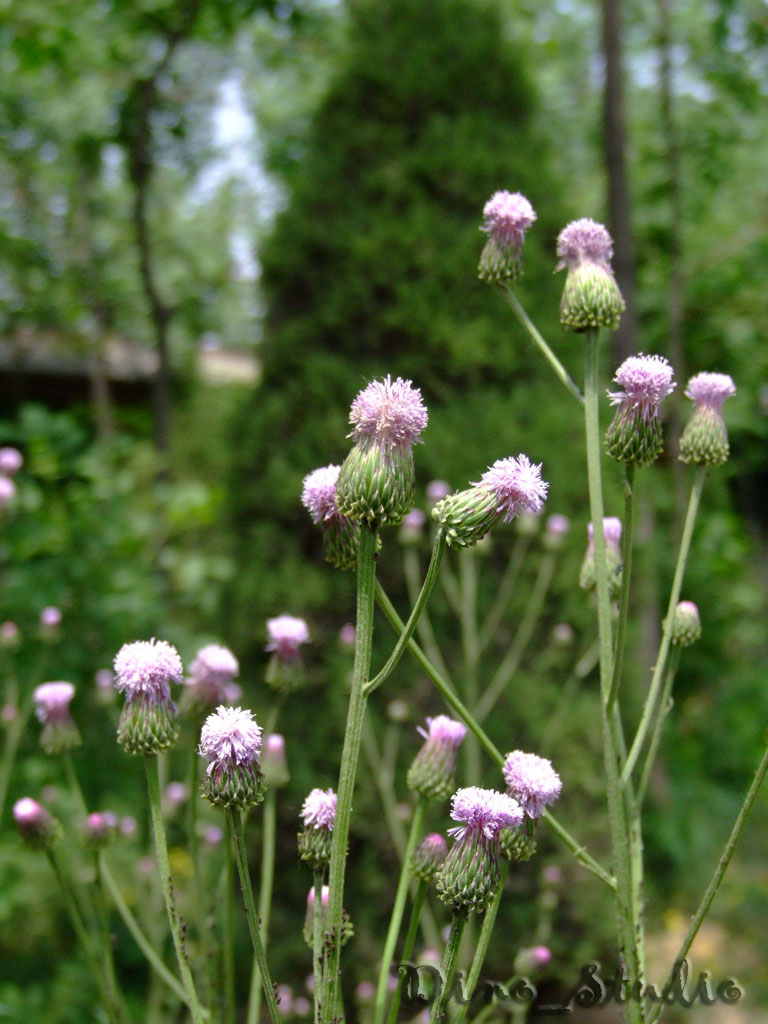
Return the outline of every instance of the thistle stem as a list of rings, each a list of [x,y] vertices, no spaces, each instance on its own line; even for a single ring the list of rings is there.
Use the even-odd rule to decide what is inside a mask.
[[[100,927],[107,992],[114,1009],[116,1018],[120,1021],[126,1020],[116,974],[111,937],[108,906],[106,898],[104,882],[101,871],[99,854],[94,852],[95,887],[96,891],[96,909]]]
[[[426,806],[425,798],[419,796],[414,809],[391,916],[382,954],[380,969],[376,991],[373,1024],[382,1024],[385,1015],[388,979],[397,941],[399,935],[411,878],[411,858],[421,834]]]
[[[187,993],[179,982],[168,969],[144,933],[124,900],[117,884],[114,879],[102,852],[99,862],[100,871],[104,884],[117,911],[123,922],[152,969],[183,1003],[187,1003]]]
[[[624,766],[621,777],[622,785],[626,785],[637,762],[639,755],[652,724],[671,643],[675,610],[679,600],[683,579],[703,486],[707,471],[707,466],[698,466],[692,487],[670,594],[667,611],[662,628],[662,636],[649,690],[644,706],[640,722]]]
[[[431,660],[443,674],[447,674],[447,667],[444,662],[440,649],[437,643],[427,611],[424,608],[417,626],[417,634],[421,643]],[[405,549],[403,556],[404,573],[409,601],[413,605],[417,601],[420,589],[421,574],[418,555],[411,545]]]
[[[229,807],[227,812],[233,843],[235,858],[239,874],[244,905],[255,958],[257,960],[267,1007],[272,1024],[280,1024],[280,1017],[273,985],[260,932],[259,922],[255,908],[251,883],[241,814],[239,810]]]
[[[158,761],[157,754],[145,754],[144,761],[147,780],[150,810],[158,870],[171,933],[183,987],[186,994],[185,1001],[191,1013],[194,1024],[200,1024],[204,1019],[185,951],[180,921],[175,904],[161,802]]]
[[[460,1007],[454,1019],[452,1024],[461,1024],[465,1019],[477,985],[491,939],[503,893],[504,884],[509,870],[509,861],[504,856],[500,865],[500,874],[498,887],[491,903],[484,913],[483,922],[474,955],[467,978],[465,989],[465,1001]]]
[[[420,915],[425,903],[429,883],[421,878],[418,885],[412,906],[401,955],[401,963],[406,964],[410,962],[419,926]],[[387,1024],[396,1024],[405,978],[401,975],[398,979],[398,983],[390,1007]]]
[[[341,944],[344,880],[353,795],[367,698],[366,685],[370,668],[373,629],[376,528],[362,523],[358,555],[357,580],[357,608],[355,650],[349,706],[337,790],[337,803],[332,840],[329,873],[329,899],[327,917],[327,930],[330,938],[324,966],[324,990],[321,1010],[323,1024],[331,1024],[336,1012]]]
[[[518,535],[492,604],[479,633],[479,647],[482,654],[494,637],[503,618],[519,578],[521,569],[530,545],[530,538]]]
[[[268,787],[263,805],[262,814],[262,851],[258,911],[262,941],[266,953],[269,943],[269,929],[274,881],[276,835],[276,797],[275,790]],[[261,998],[261,980],[257,962],[254,956],[251,974],[247,1024],[257,1024],[260,1016]]]
[[[523,326],[551,366],[560,381],[573,396],[583,405],[585,399],[576,383],[567,372],[559,360],[525,312],[512,287],[507,285],[503,288],[508,302]]]
[[[450,932],[443,959],[441,972],[442,983],[438,996],[434,999],[431,1010],[429,1024],[438,1024],[446,1018],[447,1005],[451,995],[461,939],[468,916],[467,907],[453,912]]]
[[[233,901],[234,878],[234,861],[233,836],[228,832],[226,838],[224,854],[225,858],[224,879],[223,936],[223,973],[224,1007],[225,1024],[235,1024],[236,1005],[235,984],[234,923]]]
[[[315,869],[313,875],[313,890],[314,894],[313,907],[313,977],[314,981],[313,992],[314,1011],[313,1020],[316,1024],[320,1019],[321,1000],[323,988],[323,932],[322,909],[322,891],[324,879],[324,869]]]
[[[650,739],[637,790],[637,803],[641,806],[646,793],[651,771],[655,762],[663,725],[671,706],[671,696],[675,678],[680,660],[681,650],[680,646],[674,646],[671,651],[668,659],[665,683],[654,720]]]
[[[611,682],[606,704],[608,712],[612,711],[617,697],[622,675],[628,614],[633,550],[634,512],[633,491],[635,468],[634,464],[627,464],[625,468],[624,501],[624,514],[622,540],[622,578],[617,629]]]
[[[473,550],[468,549],[459,552],[459,577],[461,601],[460,608],[461,641],[463,660],[464,697],[467,705],[477,715],[479,659],[480,655],[477,622],[477,556]],[[481,776],[480,751],[476,736],[470,733],[464,745],[465,751],[466,785],[479,785]]]
[[[105,1009],[110,1020],[116,1024],[120,1024],[120,1017],[114,994],[111,990],[105,973],[94,950],[88,930],[77,903],[75,896],[54,850],[49,846],[45,851],[58,882],[71,923],[88,962],[94,980],[101,992]]]
[[[437,671],[415,641],[411,640],[408,645],[409,650],[432,681],[446,702],[478,739],[481,745],[499,768],[504,765],[504,757],[460,699],[456,695],[453,685],[444,679]],[[582,865],[612,889],[616,887],[616,881],[586,850],[549,811],[545,811],[543,816],[559,837],[571,850]],[[395,631],[402,631],[405,626],[381,585],[376,583],[376,599],[385,616]]]
[[[761,785],[768,769],[768,747],[767,747],[754,776],[709,884],[696,911],[676,957],[664,988],[672,984],[679,962],[686,958],[701,925],[708,912],[728,867]],[[664,1007],[663,1001],[657,1005],[650,1013],[648,1024],[654,1024],[660,1017]]]
[[[446,549],[446,538],[442,529],[438,529],[436,533],[431,558],[420,594],[388,660],[374,678],[363,684],[363,689],[366,699],[391,674],[402,656],[412,636],[421,615],[439,575],[440,566]],[[358,579],[359,575],[359,556],[358,558]]]
[[[598,398],[598,331],[589,328],[585,334],[585,424],[590,513],[593,529],[598,617],[599,655],[602,712],[601,716],[611,842],[616,875],[616,902],[620,950],[627,964],[632,984],[639,978],[636,937],[634,915],[631,856],[628,833],[629,829],[619,775],[619,733],[617,717],[607,711],[613,668],[611,617],[604,529],[604,512],[600,463],[601,451]],[[630,1000],[627,1006],[628,1024],[642,1020],[642,1008]]]

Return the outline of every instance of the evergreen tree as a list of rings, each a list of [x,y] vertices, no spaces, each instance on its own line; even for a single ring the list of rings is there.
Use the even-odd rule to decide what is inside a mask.
[[[525,60],[505,34],[499,10],[491,3],[462,0],[354,0],[346,59],[317,111],[301,162],[290,176],[290,198],[261,254],[267,314],[262,348],[263,380],[238,423],[238,517],[251,564],[281,567],[269,580],[242,578],[236,604],[248,609],[248,637],[256,608],[268,614],[298,599],[285,589],[295,577],[288,566],[307,555],[319,566],[319,537],[299,503],[302,476],[313,468],[344,457],[348,404],[369,379],[389,373],[410,378],[422,389],[431,417],[424,445],[417,453],[417,474],[422,486],[434,475],[463,486],[496,458],[517,453],[528,444],[524,428],[543,399],[539,381],[552,391],[550,379],[499,295],[477,279],[483,205],[495,190],[505,188],[527,194],[540,216],[526,240],[522,297],[545,315],[537,317],[554,335],[560,282],[552,277],[555,238],[565,219]],[[313,574],[303,567],[306,605],[328,599],[333,573]],[[544,459],[546,443],[540,431],[531,458]]]

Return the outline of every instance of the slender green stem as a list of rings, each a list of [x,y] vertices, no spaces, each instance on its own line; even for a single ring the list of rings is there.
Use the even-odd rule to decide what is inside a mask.
[[[382,1024],[385,1015],[388,981],[397,941],[399,935],[411,878],[411,858],[422,831],[426,802],[420,795],[415,805],[410,829],[387,933],[383,949],[376,992],[373,1023]]]
[[[607,699],[607,708],[609,712],[613,709],[617,696],[622,676],[628,614],[633,550],[634,512],[633,491],[635,468],[634,464],[627,464],[625,468],[624,501],[624,514],[622,540],[622,578],[618,620],[611,683]]]
[[[280,1024],[280,1017],[275,992],[267,962],[264,948],[261,938],[259,923],[255,908],[250,876],[241,814],[239,810],[229,807],[227,812],[233,843],[235,858],[238,870],[246,915],[254,953],[257,960],[267,1007],[272,1024]]]
[[[32,709],[32,700],[29,696],[19,704],[16,718],[8,724],[2,758],[0,762],[0,823],[2,821],[8,790],[18,748]]]
[[[181,924],[175,903],[161,803],[158,758],[156,754],[147,754],[144,758],[148,789],[150,811],[153,829],[155,850],[162,892],[183,987],[186,993],[185,1001],[191,1013],[194,1024],[200,1024],[204,1019],[184,946]]]
[[[233,898],[234,882],[234,841],[232,835],[228,831],[225,844],[224,896],[223,917],[223,949],[222,953],[223,965],[224,1012],[225,1024],[234,1024],[236,1011],[234,933],[234,902]]]
[[[94,853],[95,886],[96,890],[96,908],[101,930],[101,938],[107,989],[111,1001],[114,1007],[116,1017],[121,1021],[126,1019],[115,968],[109,919],[109,913],[105,890],[105,885],[101,870],[99,853]]]
[[[413,901],[410,915],[401,955],[401,963],[408,964],[411,959],[419,926],[420,915],[425,903],[429,883],[425,880],[421,879],[418,884]],[[398,983],[390,1005],[387,1024],[396,1024],[399,1009],[404,985],[404,977],[402,974],[398,979]]]
[[[402,865],[406,847],[407,838],[404,826],[397,813],[397,802],[393,786],[393,779],[387,770],[373,729],[369,722],[365,722],[363,730],[361,748],[380,798],[385,819],[392,842]]]
[[[347,720],[337,790],[337,804],[332,840],[329,873],[329,900],[327,916],[327,928],[329,939],[324,967],[324,988],[321,1010],[323,1024],[331,1024],[336,1011],[341,945],[344,881],[353,796],[366,706],[366,684],[370,669],[374,610],[376,529],[363,524],[360,533],[357,574],[357,606],[355,652]]]
[[[635,766],[653,720],[657,704],[672,637],[672,633],[675,610],[679,600],[683,579],[703,486],[707,471],[707,466],[698,466],[692,487],[670,594],[668,606],[662,629],[662,636],[650,686],[639,725],[632,744],[622,774],[622,784],[626,784]]]
[[[442,983],[439,994],[433,1001],[430,1015],[429,1024],[438,1024],[445,1019],[449,999],[452,993],[453,984],[461,940],[468,915],[467,908],[463,908],[453,913],[451,928],[442,963]]]
[[[504,616],[519,578],[523,563],[530,545],[530,537],[518,535],[494,599],[479,633],[479,647],[482,654],[494,637]]]
[[[664,721],[671,707],[671,696],[676,675],[680,660],[681,650],[680,646],[673,646],[668,659],[665,683],[654,720],[650,739],[637,790],[637,803],[641,806],[646,793],[651,771],[655,762]]]
[[[601,718],[610,832],[616,879],[616,903],[620,948],[633,984],[639,975],[632,893],[632,873],[627,821],[619,774],[618,755],[619,744],[615,717],[607,712],[613,665],[611,614],[608,581],[600,457],[601,453],[598,396],[598,331],[591,329],[585,332],[585,423],[590,512],[593,529],[598,616],[599,656],[602,712]],[[628,1023],[633,1024],[638,1018],[639,1005],[630,1001],[627,1005]]]
[[[671,985],[676,975],[678,963],[687,957],[694,940],[720,886],[768,768],[768,746],[759,764],[709,884],[696,911],[676,957],[664,987]],[[648,1024],[655,1024],[663,1012],[664,1004],[660,1003],[651,1011]]]
[[[438,577],[441,563],[446,549],[446,538],[442,529],[437,529],[431,559],[419,596],[389,658],[383,667],[374,678],[364,684],[364,692],[366,697],[383,683],[395,668],[406,648],[412,636],[420,617]]]
[[[84,822],[88,815],[86,802],[76,773],[70,751],[66,751],[62,757],[66,778],[76,804],[79,814]]]
[[[416,631],[419,639],[430,659],[443,674],[447,674],[447,668],[436,640],[429,616],[425,607],[422,612]],[[417,601],[421,585],[421,571],[417,552],[413,546],[408,546],[403,553],[404,573],[409,601],[413,606]]]
[[[409,650],[432,681],[446,702],[473,733],[491,758],[499,767],[503,767],[504,757],[456,694],[452,684],[442,678],[415,641],[411,640],[409,644]],[[545,811],[544,816],[559,837],[572,851],[583,866],[611,888],[616,888],[616,881],[559,822],[549,811]],[[376,589],[376,599],[385,616],[395,631],[403,631],[403,622],[383,589],[377,582]]]
[[[315,869],[313,873],[313,890],[314,894],[313,907],[313,996],[314,1008],[313,1021],[318,1024],[320,1017],[321,998],[323,989],[323,931],[322,892],[324,880],[324,869]]]
[[[479,938],[467,978],[465,989],[465,995],[466,1001],[460,1006],[452,1024],[462,1024],[467,1014],[471,1001],[479,980],[481,971],[485,960],[495,924],[509,867],[509,861],[503,856],[500,866],[500,877],[498,887],[492,902],[485,912]],[[505,936],[505,943],[509,944],[509,936]]]
[[[475,712],[478,721],[482,722],[492,710],[498,700],[506,690],[519,665],[520,661],[531,638],[543,607],[554,572],[557,556],[553,553],[546,553],[542,558],[533,590],[509,650],[500,664],[478,704]]]
[[[539,745],[539,749],[542,756],[548,756],[548,752],[554,749],[564,730],[566,723],[570,720],[573,703],[580,685],[584,679],[594,668],[597,663],[599,655],[599,645],[595,641],[579,659],[563,686],[556,705]]]
[[[269,943],[269,930],[274,881],[276,834],[276,794],[274,789],[267,789],[262,811],[262,846],[261,869],[258,910],[262,941],[266,953]],[[252,967],[247,1024],[257,1024],[260,1016],[261,996],[261,985],[258,965],[254,956]]]
[[[459,552],[459,573],[461,604],[460,622],[463,669],[464,698],[467,705],[477,716],[479,659],[480,655],[477,621],[477,555],[471,548]],[[466,784],[472,786],[479,785],[481,780],[480,750],[477,739],[474,734],[470,734],[464,743],[466,771]]]
[[[106,969],[99,961],[73,891],[56,854],[49,846],[45,851],[60,887],[67,912],[78,940],[88,961],[94,980],[101,992],[105,1009],[111,1021],[120,1024],[119,1013],[113,993],[110,989],[106,974]]]
[[[115,907],[123,922],[152,969],[183,1003],[187,1003],[187,994],[182,986],[168,969],[155,949],[145,935],[125,901],[109,869],[103,853],[101,853],[99,863],[100,871],[104,884]]]
[[[504,286],[504,290],[507,300],[523,326],[549,363],[560,381],[567,389],[580,403],[584,404],[585,399],[576,383],[567,372],[559,360],[525,312],[511,286]]]

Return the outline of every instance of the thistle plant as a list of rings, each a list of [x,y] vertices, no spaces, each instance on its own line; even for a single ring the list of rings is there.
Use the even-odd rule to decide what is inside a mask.
[[[624,1007],[627,1024],[656,1024],[664,1001],[653,1001],[646,976],[642,813],[685,650],[702,635],[697,605],[680,595],[706,474],[728,458],[728,439],[721,409],[736,387],[726,374],[697,373],[685,393],[696,405],[680,442],[680,458],[695,465],[659,646],[638,714],[633,702],[623,700],[627,623],[631,604],[635,471],[650,478],[664,442],[660,405],[675,387],[673,368],[662,356],[637,354],[624,361],[607,389],[600,383],[598,331],[616,329],[624,304],[611,267],[612,242],[605,227],[585,217],[566,226],[556,243],[559,268],[568,270],[560,306],[562,324],[584,345],[584,385],[580,388],[564,369],[521,305],[514,288],[523,269],[525,234],[537,221],[532,205],[518,193],[499,191],[485,205],[479,275],[504,293],[518,319],[585,418],[588,546],[577,582],[589,593],[597,636],[579,637],[548,605],[550,585],[572,543],[570,518],[556,511],[543,518],[550,472],[525,454],[499,459],[465,489],[453,490],[444,480],[426,486],[427,510],[413,505],[418,479],[414,448],[421,442],[429,415],[418,385],[390,375],[367,384],[350,404],[351,448],[342,466],[321,466],[304,477],[300,500],[322,533],[326,559],[336,570],[355,570],[357,589],[354,625],[346,607],[330,631],[340,637],[337,662],[354,647],[347,716],[339,755],[326,754],[332,787],[316,786],[302,797],[291,787],[285,738],[274,731],[278,709],[304,681],[303,648],[311,639],[306,620],[284,613],[268,619],[266,688],[236,683],[240,662],[226,646],[211,643],[197,650],[185,676],[178,652],[168,641],[128,642],[114,658],[116,690],[125,695],[117,741],[127,754],[143,756],[154,854],[176,965],[172,970],[162,952],[167,943],[158,915],[134,912],[109,864],[122,843],[138,842],[109,812],[88,809],[70,760],[64,766],[78,811],[59,820],[31,796],[14,804],[14,820],[25,843],[48,856],[106,1014],[116,1024],[128,1018],[118,984],[120,960],[113,954],[109,915],[116,911],[174,1007],[173,1018],[195,1023],[238,1020],[235,864],[252,948],[247,1024],[259,1024],[262,997],[272,1023],[308,1010],[293,978],[273,984],[267,952],[272,905],[281,907],[281,920],[302,913],[304,896],[274,890],[280,834],[277,791],[294,821],[300,805],[299,858],[312,872],[303,929],[314,1024],[350,1020],[344,970],[355,933],[346,907],[361,889],[346,886],[359,865],[356,827],[361,752],[366,756],[382,806],[381,846],[389,832],[395,865],[391,911],[382,942],[359,945],[370,976],[357,979],[358,1013],[363,1024],[396,1024],[404,996],[403,979],[392,980],[398,964],[410,964],[421,932],[432,947],[430,962],[441,962],[428,1020],[482,1023],[492,1010],[475,1010],[472,998],[494,938],[508,951],[515,971],[545,971],[551,958],[560,869],[545,859],[558,842],[571,853],[591,884],[603,885],[615,904],[616,964],[631,993]],[[558,816],[569,816],[570,777],[555,745],[557,729],[530,751],[519,749],[529,724],[518,716],[525,673],[517,671],[544,651],[548,672],[565,678],[560,707],[549,716],[562,732],[575,687],[598,667],[600,689],[584,695],[601,746],[610,859],[602,864]],[[498,912],[509,895],[505,881],[534,857],[541,859],[536,929],[527,934],[495,936]],[[28,692],[41,723],[43,748],[54,754],[67,754],[79,738],[69,713],[71,683],[46,683]],[[685,957],[714,898],[768,767],[764,756],[676,959]],[[375,574],[378,554],[402,556],[411,610],[402,617]],[[422,690],[407,692],[399,661],[408,654],[441,703],[418,730],[423,742],[417,751],[411,723],[420,716]],[[602,474],[623,473],[624,508],[621,516],[604,507]],[[465,999],[449,1013],[462,955],[467,963]],[[387,646],[380,664],[372,664],[376,614],[390,625],[378,633]],[[489,549],[510,549],[495,578],[485,568]],[[439,580],[445,599],[434,621],[427,610]],[[17,642],[12,629],[0,627],[0,651],[11,652]],[[380,687],[388,717],[381,735],[379,709],[368,710]],[[50,611],[43,627],[46,645],[54,639],[59,619]],[[259,830],[261,856],[248,849],[249,829]],[[234,705],[246,691],[259,715]],[[3,796],[14,758],[4,754]],[[601,401],[614,418],[601,430]],[[541,699],[536,686],[523,692],[526,702]],[[184,684],[178,712],[171,687]],[[215,815],[225,815],[228,845]],[[489,576],[497,584],[493,594],[482,591]],[[358,923],[370,915],[348,906]],[[443,943],[439,926],[451,920]]]

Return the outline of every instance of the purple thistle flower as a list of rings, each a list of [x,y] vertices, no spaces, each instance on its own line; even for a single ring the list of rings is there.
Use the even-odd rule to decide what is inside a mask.
[[[673,391],[676,385],[673,379],[673,369],[664,356],[641,354],[627,358],[617,370],[614,380],[624,390],[608,393],[611,403],[631,410],[647,421],[656,416],[660,402]]]
[[[470,832],[480,832],[489,840],[495,839],[502,828],[517,828],[523,823],[523,812],[517,801],[508,795],[499,792],[478,787],[467,787],[458,790],[453,796],[451,806],[451,817],[462,824],[449,830],[448,834],[460,840],[464,839]]]
[[[318,524],[339,516],[336,504],[336,486],[341,466],[332,464],[315,470],[304,477],[301,499],[303,505],[307,508],[314,523]]]
[[[583,263],[596,264],[608,269],[613,255],[613,246],[611,236],[605,227],[589,218],[582,218],[568,224],[561,232],[557,241],[557,255],[559,259],[556,270],[567,269],[574,269]]]
[[[546,531],[549,535],[560,538],[566,536],[570,530],[570,519],[564,515],[555,513],[548,517],[546,523]]]
[[[720,412],[726,399],[736,394],[736,388],[732,378],[728,374],[702,372],[694,376],[688,383],[684,393],[687,397],[695,402],[697,406],[703,406],[716,412]]]
[[[394,382],[389,375],[382,381],[374,381],[358,394],[352,404],[350,412],[350,423],[353,429],[349,435],[357,442],[366,438],[375,440],[382,447],[392,449],[411,445],[420,442],[420,435],[427,425],[428,415],[422,400],[420,390],[412,385],[411,381],[398,377]]]
[[[678,646],[688,646],[700,639],[702,632],[701,622],[698,608],[694,602],[684,600],[677,603],[672,619],[672,643]]]
[[[97,852],[117,836],[119,823],[115,814],[109,811],[103,812],[94,812],[88,815],[82,825],[83,839],[86,847]]]
[[[228,771],[241,766],[258,765],[259,756],[261,749],[261,727],[256,723],[250,710],[239,708],[231,708],[222,705],[206,718],[201,731],[199,753],[208,759],[206,774],[210,776],[217,772]]]
[[[285,749],[285,739],[281,734],[273,733],[267,737],[263,752],[261,765],[266,785],[271,789],[278,788],[286,785],[290,777],[287,764]]]
[[[166,786],[164,794],[165,802],[170,811],[176,809],[186,801],[189,795],[189,791],[186,785],[179,781],[172,781]]]
[[[158,641],[153,638],[149,641],[137,641],[123,645],[114,660],[115,684],[117,691],[124,693],[129,701],[142,698],[151,703],[165,703],[170,701],[170,683],[181,683],[183,675],[183,665],[175,647],[164,641]]]
[[[567,269],[568,273],[560,305],[561,323],[578,332],[602,326],[615,329],[625,305],[611,268],[613,249],[611,238],[604,226],[584,217],[567,225],[560,234],[557,242],[558,270]]]
[[[309,642],[309,632],[305,620],[286,614],[267,620],[267,628],[269,639],[265,649],[273,653],[277,659],[287,662],[297,662],[300,658],[300,648],[302,644]]]
[[[496,497],[498,514],[503,514],[504,522],[509,522],[523,510],[536,514],[542,510],[549,486],[541,477],[541,464],[532,464],[526,455],[520,454],[516,459],[512,457],[496,461],[482,476],[480,483],[474,486],[484,486],[492,490]]]
[[[41,626],[45,629],[51,630],[55,629],[61,624],[62,616],[60,609],[54,606],[47,606],[40,611],[39,619]]]
[[[426,493],[428,499],[430,503],[435,504],[445,498],[451,493],[452,489],[449,483],[443,480],[434,480],[427,484]]]
[[[622,533],[622,524],[620,518],[616,517],[604,517],[603,524],[603,530],[606,544],[617,548],[620,544]],[[588,522],[587,528],[590,548],[594,551],[594,530],[592,522]]]
[[[454,790],[456,769],[457,751],[466,734],[466,728],[463,724],[444,715],[426,719],[427,730],[417,727],[419,733],[424,737],[425,741],[408,770],[407,781],[409,787],[427,799],[444,799]]]
[[[203,835],[204,842],[209,846],[217,846],[224,840],[224,833],[222,829],[214,824],[205,828]]]
[[[194,701],[204,705],[212,706],[225,702],[236,701],[241,695],[241,688],[232,681],[239,671],[239,664],[233,653],[226,647],[215,644],[209,644],[200,649],[190,667],[190,676],[186,681],[188,692]]]
[[[538,218],[530,202],[520,192],[512,193],[506,190],[499,190],[484,205],[483,214],[485,222],[480,229],[490,235],[502,249],[519,248],[523,244],[525,232]]]
[[[305,799],[302,806],[301,815],[305,828],[324,829],[329,832],[333,830],[336,810],[337,796],[333,789],[323,790],[315,787]]]
[[[34,848],[39,849],[50,848],[59,837],[61,832],[59,824],[45,808],[32,798],[24,797],[14,803],[13,812],[14,821],[24,841]]]
[[[411,870],[416,877],[426,881],[431,881],[435,873],[447,856],[448,848],[445,838],[437,833],[432,833],[425,836],[414,850],[411,860]]]
[[[21,468],[23,464],[23,457],[19,451],[15,448],[7,446],[0,448],[0,473],[9,476],[15,475]]]
[[[560,777],[554,770],[550,761],[536,755],[517,750],[507,754],[503,768],[503,775],[510,793],[520,804],[527,815],[531,818],[538,818],[547,806],[552,803],[559,797],[562,787]]]
[[[75,688],[72,683],[63,681],[45,682],[34,689],[33,696],[35,713],[39,721],[44,725],[49,723],[66,722],[70,720],[70,712],[69,705],[75,694]]]

